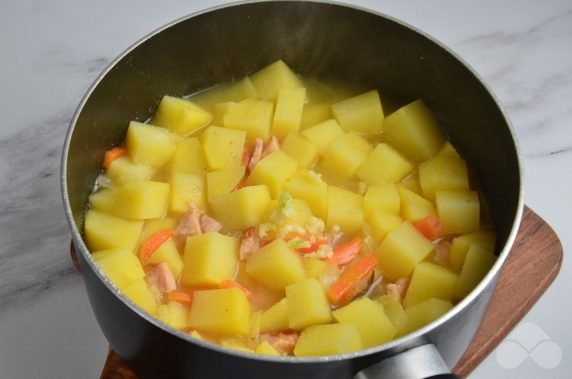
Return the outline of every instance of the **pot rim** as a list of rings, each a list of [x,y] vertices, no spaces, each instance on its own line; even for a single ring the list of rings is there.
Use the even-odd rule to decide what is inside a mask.
[[[138,40],[119,54],[98,76],[90,86],[75,110],[65,137],[61,160],[60,182],[65,215],[71,228],[73,242],[91,269],[110,291],[132,310],[148,322],[168,333],[186,341],[218,352],[243,358],[282,363],[319,363],[351,359],[384,352],[404,350],[423,343],[426,334],[446,323],[475,301],[488,286],[494,283],[495,279],[500,272],[515,240],[522,217],[524,205],[523,169],[519,143],[516,134],[504,107],[497,96],[471,65],[470,65],[449,47],[427,33],[405,22],[387,14],[357,5],[327,0],[248,0],[213,6],[178,18],[152,31]],[[81,232],[75,222],[69,202],[67,175],[67,164],[71,140],[79,117],[86,103],[98,85],[115,66],[119,62],[142,44],[167,29],[200,15],[227,8],[245,5],[271,2],[294,3],[313,3],[348,8],[361,12],[371,14],[397,24],[416,33],[425,38],[457,60],[486,90],[498,108],[507,126],[514,145],[519,173],[519,188],[516,214],[508,237],[493,266],[482,280],[467,296],[441,317],[413,332],[384,344],[350,353],[313,357],[269,356],[240,351],[195,338],[164,323],[141,309],[123,294],[103,273],[96,264],[83,240]]]

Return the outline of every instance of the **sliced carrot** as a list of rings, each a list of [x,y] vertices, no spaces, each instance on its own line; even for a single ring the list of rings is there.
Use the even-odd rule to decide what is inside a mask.
[[[335,304],[340,305],[345,304],[352,300],[357,294],[359,281],[367,277],[371,274],[373,270],[378,264],[378,260],[372,255],[368,254],[359,259],[356,263],[347,268],[333,285],[328,290],[327,295],[330,301]]]
[[[233,280],[225,280],[221,283],[220,288],[236,288],[242,291],[246,296],[249,300],[253,298],[253,293],[247,288],[238,282]]]
[[[435,215],[429,215],[428,217],[414,224],[417,230],[423,234],[427,239],[431,240],[435,240],[440,234],[442,229],[442,225],[438,219]]]
[[[115,159],[127,154],[127,149],[124,147],[115,147],[105,152],[103,163],[103,168],[107,169]]]
[[[243,151],[242,157],[241,161],[244,166],[248,166],[248,164],[252,155],[253,151],[251,147],[247,146],[244,146]]]
[[[340,266],[348,263],[355,258],[358,254],[361,248],[362,242],[362,238],[355,238],[333,249],[333,255],[330,260]]]
[[[142,263],[145,263],[150,256],[165,242],[173,235],[173,230],[169,229],[157,231],[146,239],[142,244],[139,251],[139,256]]]
[[[312,243],[311,243],[309,247],[302,247],[296,248],[296,252],[297,251],[302,254],[309,254],[315,252],[319,249],[319,247],[327,243],[327,240],[323,238],[318,239]]]
[[[175,301],[181,303],[181,304],[190,305],[192,304],[193,297],[193,293],[191,292],[187,292],[178,290],[174,290],[166,293],[166,296],[167,300],[171,301]]]

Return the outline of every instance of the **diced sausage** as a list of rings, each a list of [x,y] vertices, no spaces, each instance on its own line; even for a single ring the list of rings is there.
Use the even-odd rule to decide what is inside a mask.
[[[257,138],[255,141],[255,145],[252,154],[248,163],[248,168],[249,172],[252,172],[255,166],[262,157],[262,153],[264,145],[264,143],[262,139]]]
[[[439,264],[445,266],[449,265],[449,259],[451,247],[451,241],[444,239],[442,239],[435,244],[435,250],[434,261]]]
[[[155,265],[150,266],[146,271],[146,279],[149,285],[155,287],[162,293],[168,292],[176,289],[176,281],[167,263],[163,262]]]
[[[246,260],[256,252],[260,249],[260,239],[256,232],[256,228],[250,228],[244,232],[241,240],[239,252],[239,256],[240,260]]]
[[[217,232],[222,229],[222,224],[218,222],[218,221],[211,217],[206,214],[203,214],[200,219],[200,226],[203,233],[213,232]]]
[[[399,278],[395,283],[391,283],[387,285],[387,293],[392,296],[397,299],[395,300],[401,301],[405,295],[407,288],[409,284],[409,280],[406,278]]]
[[[185,238],[189,236],[197,235],[202,233],[201,224],[201,213],[199,209],[193,206],[192,206],[190,210],[182,216],[176,229],[174,235],[178,238]]]

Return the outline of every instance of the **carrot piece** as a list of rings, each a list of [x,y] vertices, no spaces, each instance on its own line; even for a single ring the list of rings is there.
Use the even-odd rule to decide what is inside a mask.
[[[332,303],[339,305],[347,303],[353,299],[357,294],[358,289],[357,285],[360,280],[367,278],[378,264],[378,260],[372,255],[368,254],[359,259],[356,263],[347,268],[333,285],[331,286],[327,292],[327,296]]]
[[[166,293],[166,296],[169,301],[175,301],[185,305],[191,305],[192,303],[193,297],[193,293],[178,290],[174,290]]]
[[[327,240],[323,238],[320,238],[315,241],[308,247],[303,247],[295,248],[296,251],[302,254],[307,254],[312,253],[318,250],[320,246],[327,243]]]
[[[247,299],[251,300],[253,296],[253,293],[247,288],[238,282],[233,280],[225,280],[220,284],[220,288],[236,288],[240,290],[246,295]]]
[[[442,225],[438,219],[435,215],[429,215],[428,217],[414,224],[417,230],[423,234],[427,239],[432,240],[436,239],[440,234],[442,229]]]
[[[169,229],[157,231],[146,239],[142,244],[139,251],[139,255],[141,262],[145,263],[148,258],[165,242],[173,236],[173,230]]]
[[[244,145],[242,157],[241,161],[244,166],[248,166],[248,164],[251,158],[253,151],[251,147],[245,146]]]
[[[337,264],[338,266],[346,264],[355,258],[358,254],[361,248],[362,242],[362,238],[355,238],[333,249],[333,255],[330,260]]]
[[[127,154],[127,149],[124,147],[115,147],[105,152],[103,163],[103,168],[107,169],[115,159]]]

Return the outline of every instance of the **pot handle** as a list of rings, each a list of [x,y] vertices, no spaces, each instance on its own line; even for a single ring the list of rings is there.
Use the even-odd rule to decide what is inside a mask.
[[[444,361],[436,347],[432,344],[426,344],[405,351],[385,359],[358,372],[352,379],[376,379],[389,378],[412,379],[460,379],[460,377],[451,373],[449,368]]]

